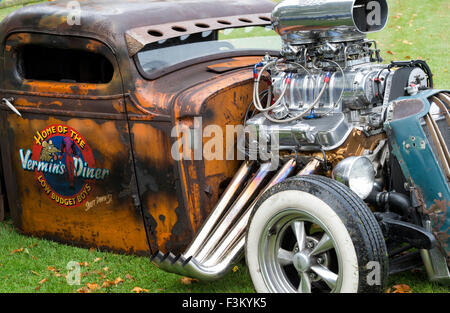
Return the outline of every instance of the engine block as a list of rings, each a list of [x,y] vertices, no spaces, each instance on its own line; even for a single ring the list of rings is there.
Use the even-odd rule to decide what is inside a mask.
[[[399,97],[413,94],[424,88],[432,87],[432,76],[426,63],[422,61],[399,62],[383,65],[376,42],[366,39],[364,33],[381,30],[386,22],[387,10],[382,12],[382,26],[367,28],[355,21],[362,21],[361,12],[355,7],[348,18],[342,20],[343,25],[337,27],[334,22],[327,23],[326,19],[333,16],[333,12],[322,12],[320,18],[308,20],[308,26],[302,25],[305,21],[305,14],[311,11],[311,6],[321,6],[308,1],[285,1],[276,8],[273,14],[273,26],[283,39],[282,58],[273,58],[268,55],[255,68],[254,104],[256,108],[255,115],[246,121],[250,133],[270,140],[274,134],[278,135],[280,149],[300,150],[307,146],[316,145],[322,150],[333,150],[345,141],[353,129],[359,129],[369,134],[381,132],[387,106],[392,101]],[[265,78],[268,82],[269,88],[261,93],[260,83]],[[344,1],[340,9],[347,12],[349,2]],[[383,7],[385,2],[379,1]]]

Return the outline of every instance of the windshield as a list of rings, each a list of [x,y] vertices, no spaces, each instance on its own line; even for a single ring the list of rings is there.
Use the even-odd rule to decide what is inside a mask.
[[[137,61],[144,72],[149,76],[156,73],[160,73],[165,70],[188,61],[213,55],[228,53],[238,53],[240,52],[248,54],[254,52],[256,55],[271,51],[279,51],[281,48],[281,38],[274,32],[270,26],[264,27],[254,26],[256,27],[234,28],[217,31],[210,31],[177,37],[161,41],[147,45],[145,49],[137,54]]]

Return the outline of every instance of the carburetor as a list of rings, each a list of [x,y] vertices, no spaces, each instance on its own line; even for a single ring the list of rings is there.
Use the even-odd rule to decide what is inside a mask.
[[[424,61],[395,62],[388,65],[383,64],[376,42],[366,39],[366,34],[382,30],[387,22],[388,8],[385,0],[368,1],[362,0],[285,0],[276,6],[272,14],[272,26],[282,38],[283,44],[281,58],[273,58],[268,55],[254,68],[255,81],[253,95],[256,114],[245,122],[256,136],[262,136],[268,139],[276,132],[278,136],[280,149],[300,150],[304,146],[316,145],[322,150],[331,150],[340,146],[355,128],[371,133],[381,132],[385,109],[390,101],[423,88],[432,87],[432,74]],[[261,92],[261,83],[264,79],[268,83],[268,89]]]

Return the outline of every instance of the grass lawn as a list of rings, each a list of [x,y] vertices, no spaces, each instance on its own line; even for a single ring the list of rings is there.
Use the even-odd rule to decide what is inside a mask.
[[[87,290],[95,292],[131,292],[136,286],[153,293],[202,292],[224,293],[237,292],[253,292],[253,288],[245,268],[240,263],[237,268],[223,279],[217,282],[182,282],[180,276],[169,274],[158,269],[145,257],[127,256],[68,246],[49,241],[23,236],[16,232],[9,221],[0,223],[0,292],[82,292]],[[69,285],[65,277],[68,273],[67,264],[73,260],[81,265],[81,285]],[[102,288],[95,291],[96,285]],[[101,287],[105,284],[110,286]],[[87,288],[88,284],[92,289]]]
[[[239,264],[235,270],[219,281],[213,282],[187,282],[179,276],[161,271],[151,264],[148,258],[113,254],[68,246],[49,241],[23,236],[16,232],[10,221],[0,223],[0,292],[35,292],[44,293],[48,292],[57,293],[83,292],[87,291],[96,292],[132,292],[136,286],[152,293],[182,293],[197,292],[216,293],[245,292],[250,293],[254,292],[246,267],[243,263]],[[399,284],[405,284],[411,287],[412,292],[426,292],[449,293],[449,288],[428,282],[424,270],[422,270],[414,272],[395,275],[389,279],[388,287]],[[69,272],[67,265],[71,260],[81,264],[81,285],[69,285],[65,277]]]
[[[388,24],[384,30],[378,33],[369,35],[369,38],[377,41],[382,52],[382,56],[386,63],[395,60],[423,59],[428,63],[434,75],[435,84],[435,88],[450,89],[450,62],[449,58],[450,54],[450,44],[446,35],[450,27],[450,2],[446,0],[434,0],[430,1],[416,0],[388,0],[390,11]]]
[[[22,236],[15,231],[10,221],[0,223],[0,292],[128,292],[139,291],[138,287],[153,293],[178,292],[215,292],[219,293],[236,292],[253,292],[253,288],[246,269],[242,263],[223,279],[216,282],[196,282],[182,281],[181,277],[160,271],[150,263],[149,258],[119,255],[97,251],[72,247],[34,238]],[[447,0],[424,1],[420,0],[394,0],[389,2],[391,8],[389,24],[384,31],[369,37],[378,41],[385,61],[421,58],[427,61],[435,74],[435,83],[437,88],[450,88],[449,63],[448,59],[450,47],[444,36],[450,25],[448,13],[450,6]],[[411,287],[412,292],[431,292],[448,293],[450,289],[437,284],[428,282],[424,270],[390,276],[388,287],[399,284],[405,284]],[[73,260],[81,265],[81,285],[68,285],[65,276],[68,272],[67,264]],[[0,10],[1,19],[19,7],[13,7]]]
[[[0,293],[5,292],[27,293],[34,292],[45,293],[49,292],[56,293],[63,292],[67,293],[76,292],[132,292],[136,286],[152,293],[187,293],[191,292],[216,293],[250,293],[254,292],[246,267],[242,263],[224,278],[215,282],[187,282],[179,276],[161,271],[151,264],[148,258],[143,257],[127,256],[73,247],[49,241],[23,236],[17,233],[10,221],[0,223]],[[412,292],[441,293],[449,293],[449,288],[427,281],[426,273],[422,270],[413,272],[398,274],[389,278],[388,288],[400,284],[405,284],[411,287]],[[79,263],[81,271],[81,285],[69,285],[65,277],[70,272],[66,265],[73,261]]]

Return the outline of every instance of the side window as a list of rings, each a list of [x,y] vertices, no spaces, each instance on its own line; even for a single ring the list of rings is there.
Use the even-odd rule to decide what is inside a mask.
[[[24,92],[79,96],[85,97],[94,96],[116,96],[123,95],[123,87],[121,74],[115,53],[109,45],[94,39],[71,36],[64,36],[36,33],[13,33],[7,38],[4,48],[4,70],[3,89],[10,90],[20,90]]]
[[[63,49],[38,45],[24,45],[19,49],[18,58],[18,72],[24,79],[70,83],[107,84],[112,80],[114,72],[114,68],[110,61],[104,56],[97,53],[74,49]]]

